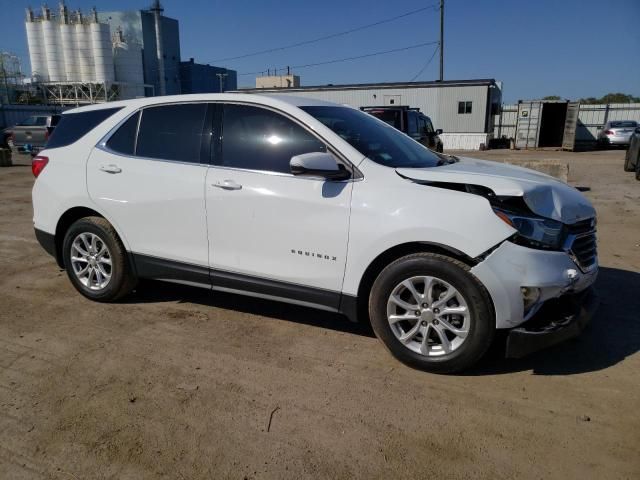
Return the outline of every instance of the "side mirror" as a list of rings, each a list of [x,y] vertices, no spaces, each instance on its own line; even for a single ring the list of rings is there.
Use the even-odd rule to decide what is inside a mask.
[[[437,134],[435,135],[440,135],[444,132],[443,131],[442,129],[436,129],[435,133]]]
[[[635,129],[635,133],[636,133],[640,134],[640,127],[638,127]]]
[[[330,153],[322,152],[312,152],[304,154],[293,156],[290,161],[290,168],[293,175],[320,177],[332,180],[345,180],[351,177],[351,173],[342,165],[337,163],[335,158]]]

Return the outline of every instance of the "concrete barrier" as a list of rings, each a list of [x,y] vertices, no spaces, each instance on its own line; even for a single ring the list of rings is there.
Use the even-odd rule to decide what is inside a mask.
[[[569,167],[568,163],[557,160],[521,160],[510,158],[508,159],[496,159],[495,161],[514,165],[538,171],[557,178],[568,184],[569,176]]]

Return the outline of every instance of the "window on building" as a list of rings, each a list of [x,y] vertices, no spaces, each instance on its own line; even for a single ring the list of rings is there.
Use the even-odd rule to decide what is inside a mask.
[[[248,106],[228,104],[224,106],[222,152],[222,165],[237,168],[285,173],[290,173],[290,160],[292,156],[313,152],[326,152],[326,146],[319,140],[300,126],[282,115],[265,109]]]
[[[190,104],[179,104],[145,108],[142,113],[138,135],[136,150],[136,156],[193,163],[200,163],[201,142],[203,129],[208,105],[204,103],[192,103]]]
[[[470,101],[461,101],[459,102],[458,103],[458,114],[471,114],[472,112],[472,102]]]
[[[141,113],[137,112],[125,121],[109,139],[106,144],[107,147],[115,152],[127,155],[134,155],[135,149],[135,143],[139,117]]]

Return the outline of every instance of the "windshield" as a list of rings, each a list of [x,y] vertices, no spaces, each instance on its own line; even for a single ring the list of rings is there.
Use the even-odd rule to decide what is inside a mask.
[[[636,127],[637,123],[634,121],[615,121],[610,124],[612,128],[629,127]]]
[[[335,106],[308,106],[300,108],[321,122],[341,137],[361,153],[373,161],[382,165],[395,168],[415,168],[434,167],[448,162],[447,161],[401,132],[390,126],[361,111],[346,107]]]

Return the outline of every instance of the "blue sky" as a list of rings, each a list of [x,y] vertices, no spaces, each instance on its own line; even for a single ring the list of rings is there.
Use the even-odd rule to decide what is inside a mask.
[[[445,0],[445,79],[494,78],[504,83],[503,101],[509,102],[555,94],[571,99],[620,91],[640,96],[640,0],[539,0],[483,1]],[[184,60],[192,57],[202,63],[306,40],[372,23],[435,3],[430,0],[399,0],[395,1],[345,0],[304,1],[298,0],[164,0],[165,15],[180,20],[181,53]],[[437,40],[439,33],[439,17],[436,10],[414,14],[393,22],[315,44],[243,59],[215,63],[244,73],[291,65],[300,65],[394,49]],[[420,71],[434,52],[434,45],[364,59],[296,70],[304,85],[400,81],[410,80]],[[15,52],[23,58],[24,71],[29,70],[23,9],[28,5],[39,6],[38,0],[1,0],[0,50]],[[93,4],[101,11],[146,8],[151,0],[67,0],[68,7],[88,10]],[[439,74],[437,54],[417,80],[435,80]],[[239,86],[253,86],[254,76],[239,76]],[[56,8],[58,2],[51,0],[49,6]]]

